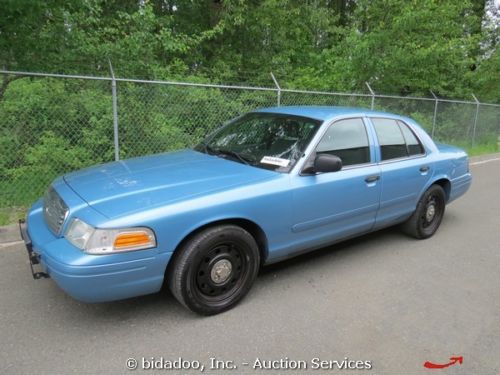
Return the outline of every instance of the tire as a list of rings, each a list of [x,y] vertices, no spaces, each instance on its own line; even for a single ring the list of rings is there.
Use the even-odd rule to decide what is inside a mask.
[[[416,210],[408,220],[401,225],[403,232],[418,239],[425,239],[431,237],[436,232],[440,225],[445,211],[445,193],[442,187],[435,184],[430,187],[423,195],[419,201]]]
[[[177,250],[174,256],[173,263],[168,272],[168,281],[170,290],[177,300],[186,307],[196,313],[204,315],[212,315],[220,313],[234,307],[249,291],[258,273],[260,264],[260,253],[255,240],[249,233],[240,227],[233,225],[222,225],[206,229],[196,234]]]

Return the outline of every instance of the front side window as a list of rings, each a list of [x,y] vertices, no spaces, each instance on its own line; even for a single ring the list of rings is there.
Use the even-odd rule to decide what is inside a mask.
[[[397,120],[384,118],[372,118],[371,120],[374,126],[380,147],[382,161],[387,160],[406,157],[424,153],[423,147],[411,130],[407,125]]]
[[[342,165],[345,166],[368,163],[370,162],[370,154],[369,143],[364,123],[361,118],[348,119],[340,120],[331,125],[322,138],[316,149],[316,154],[326,153],[337,156],[342,160]]]
[[[305,149],[321,125],[321,121],[304,117],[272,113],[250,113],[234,120],[211,135],[201,143],[194,148],[198,151],[203,152],[261,168],[282,172],[289,172],[302,156]]]

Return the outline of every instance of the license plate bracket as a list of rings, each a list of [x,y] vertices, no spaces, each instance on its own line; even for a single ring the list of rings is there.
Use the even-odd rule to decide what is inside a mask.
[[[28,255],[30,265],[30,269],[33,277],[36,280],[44,278],[48,278],[50,277],[48,273],[41,271],[35,271],[35,267],[40,265],[40,255],[36,253],[33,249],[32,242],[27,230],[26,221],[21,219],[19,221],[19,227],[21,238],[23,239]]]

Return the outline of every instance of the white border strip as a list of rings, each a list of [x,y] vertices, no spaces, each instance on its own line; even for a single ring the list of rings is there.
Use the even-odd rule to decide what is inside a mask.
[[[0,244],[0,249],[16,245],[22,244],[25,241],[21,240],[14,240],[16,241],[12,241],[1,243]]]
[[[500,157],[496,157],[498,158],[495,158],[484,160],[479,161],[470,163],[469,165],[473,166],[474,165],[479,165],[487,163],[494,161],[500,161]]]

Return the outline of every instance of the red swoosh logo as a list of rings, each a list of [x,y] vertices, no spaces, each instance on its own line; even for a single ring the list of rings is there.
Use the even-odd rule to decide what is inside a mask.
[[[450,357],[450,362],[449,362],[445,364],[435,364],[428,361],[424,363],[424,367],[430,369],[440,369],[448,367],[457,364],[455,363],[459,363],[461,365],[463,362],[463,357],[461,356],[457,357]]]

